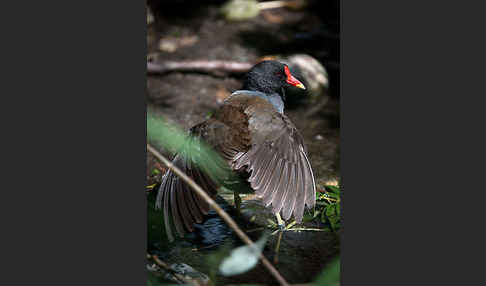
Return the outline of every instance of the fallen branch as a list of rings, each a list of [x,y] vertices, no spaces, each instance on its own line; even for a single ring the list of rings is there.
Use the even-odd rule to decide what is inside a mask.
[[[257,6],[259,10],[271,9],[278,8],[286,7],[296,9],[300,9],[304,7],[307,3],[306,2],[308,1],[304,0],[291,0],[289,1],[270,1],[258,3]]]
[[[178,168],[151,146],[147,143],[147,150],[153,154],[156,158],[162,162],[185,182],[203,199],[212,207],[221,218],[227,223],[229,227],[233,229],[240,239],[242,239],[245,243],[251,247],[255,247],[253,241],[241,230],[233,219],[196,183],[183,172]],[[260,258],[263,264],[281,285],[289,286],[287,282],[275,268],[261,253]]]
[[[300,0],[278,1],[270,1],[259,3],[255,0],[251,1],[229,0],[221,7],[221,11],[227,20],[232,21],[236,21],[247,20],[256,17],[262,10],[278,8],[286,7],[296,9],[300,9],[306,6],[308,0]]]
[[[166,61],[158,63],[151,62],[147,62],[147,72],[150,74],[160,74],[177,71],[186,72],[196,72],[215,73],[220,75],[224,73],[245,73],[249,71],[253,65],[253,63],[241,62],[237,62],[217,60],[212,61],[202,60],[196,60],[194,61]]]

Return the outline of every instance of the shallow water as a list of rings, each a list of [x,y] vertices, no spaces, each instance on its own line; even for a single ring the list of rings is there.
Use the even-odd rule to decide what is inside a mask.
[[[215,271],[222,259],[228,255],[230,250],[243,244],[240,240],[215,212],[211,211],[204,223],[197,225],[194,232],[169,244],[166,239],[162,223],[162,215],[160,211],[153,211],[153,195],[149,195],[149,221],[153,224],[149,230],[148,248],[150,253],[156,254],[164,261],[169,264],[176,263],[184,263],[207,275],[219,285],[245,283],[271,285],[277,283],[261,263],[247,273],[230,277],[221,276]],[[282,238],[278,258],[278,264],[274,263],[276,245],[278,238],[278,234],[271,236],[268,241],[263,252],[266,257],[273,263],[289,283],[311,283],[322,270],[339,252],[339,239],[337,234],[328,230],[320,232],[314,231],[284,231]],[[217,201],[224,210],[234,217],[237,222],[247,233],[254,242],[262,235],[263,228],[267,225],[266,218],[272,218],[269,212],[259,205],[258,201],[253,200],[250,195],[246,201],[243,197],[242,216],[237,216],[230,200],[226,201],[220,196]],[[317,219],[305,223],[305,227],[322,227]],[[249,223],[248,218],[255,215],[264,218]],[[161,284],[168,281],[159,278],[157,281]],[[229,198],[233,195],[223,194],[224,197]]]

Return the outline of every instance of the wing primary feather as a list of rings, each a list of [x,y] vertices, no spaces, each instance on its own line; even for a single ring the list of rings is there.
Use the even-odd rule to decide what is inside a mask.
[[[295,206],[296,202],[297,188],[296,190],[297,177],[297,173],[298,171],[295,164],[292,169],[292,173],[290,181],[289,188],[286,200],[284,203],[282,215],[283,219],[288,220],[291,216]]]
[[[295,205],[294,216],[297,223],[301,223],[305,206],[305,200],[306,192],[304,180],[304,174],[305,170],[303,168],[303,159],[301,154],[299,152],[299,159],[297,162],[297,169],[296,190],[297,192]]]
[[[164,175],[162,179],[162,182],[159,188],[159,190],[156,199],[156,203],[155,205],[156,209],[161,209],[162,205],[163,198],[165,193],[166,193],[167,183],[168,178],[171,171],[169,169]]]
[[[259,175],[259,178],[255,179],[255,181],[250,183],[252,184],[252,187],[256,190],[256,194],[262,196],[269,185],[271,180],[274,176],[279,176],[280,174],[278,173],[279,169],[275,168],[275,167],[279,160],[277,157],[277,154],[273,154],[272,158],[267,167],[264,168],[264,172]]]
[[[281,175],[279,178],[279,180],[274,186],[270,192],[265,196],[264,201],[265,206],[267,206],[271,203],[275,209],[275,206],[274,199],[276,195],[282,192],[282,188],[285,192],[284,186],[285,188],[285,181],[289,178],[285,178],[288,176],[288,166],[285,161],[281,163],[283,164]],[[276,213],[275,210],[274,213]]]
[[[258,179],[260,174],[265,171],[268,166],[269,162],[271,161],[273,157],[271,153],[268,152],[268,149],[263,146],[260,147],[261,151],[256,154],[261,154],[257,157],[257,161],[253,164],[252,165],[252,172],[250,177],[248,180],[249,182],[253,182],[253,181]]]
[[[315,195],[316,190],[314,178],[311,166],[309,161],[305,153],[300,153],[302,154],[305,160],[305,165],[306,177],[305,181],[306,187],[306,192],[307,192],[305,201],[307,206],[311,208],[315,205],[316,193]]]
[[[195,192],[191,192],[194,199],[198,207],[202,214],[207,215],[209,211],[209,207],[207,203],[196,193]],[[210,188],[206,183],[199,171],[197,169],[193,169],[192,176],[193,179],[207,192],[209,192],[209,188]]]
[[[291,151],[290,155],[292,159],[291,163],[293,167],[292,170],[289,187],[290,189],[287,195],[286,201],[284,203],[283,211],[282,216],[286,221],[290,218],[295,207],[296,201],[296,197],[298,193],[297,184],[298,186],[298,178],[299,168],[298,170],[299,165],[298,163],[300,159],[298,153],[300,153],[298,146],[293,145]]]
[[[253,148],[256,146],[252,146],[249,151],[242,156],[241,156],[239,160],[235,162],[234,166],[234,170],[238,170],[242,168],[244,166],[250,164],[250,161],[253,156],[258,150],[258,148]]]
[[[179,213],[182,221],[187,230],[191,232],[194,230],[192,217],[188,209],[188,205],[189,203],[186,199],[185,200],[186,196],[185,194],[187,190],[186,186],[184,186],[182,181],[178,177],[175,181],[175,187],[176,189],[175,193],[177,197],[177,201]]]
[[[275,195],[272,203],[273,205],[273,212],[275,213],[279,213],[282,209],[285,204],[289,194],[292,183],[293,169],[293,165],[287,162],[287,172],[288,172],[286,176],[281,178],[281,183],[279,184],[280,188],[279,187],[280,192]]]
[[[201,223],[203,219],[202,213],[199,208],[196,204],[192,195],[193,191],[187,188],[184,189],[185,196],[185,200],[188,204],[188,208],[192,216],[197,223]]]
[[[274,174],[262,188],[262,192],[261,196],[265,198],[270,197],[273,192],[277,189],[279,180],[282,175],[283,169],[282,164],[284,163],[282,159],[277,159],[275,164],[274,171],[275,169]]]
[[[164,205],[163,209],[164,217],[164,223],[166,231],[166,233],[170,242],[174,241],[174,237],[172,233],[170,222],[170,210],[169,206],[170,186],[172,179],[171,173],[167,173],[167,179],[165,186],[163,190],[164,196]]]
[[[174,221],[174,225],[179,236],[182,237],[184,236],[184,232],[182,222],[178,210],[176,198],[176,194],[175,181],[174,179],[171,180],[170,191],[170,202],[172,214],[172,217]]]
[[[203,219],[203,214],[200,209],[198,205],[198,201],[193,197],[193,191],[187,187],[186,186],[185,193],[186,200],[189,204],[189,209],[194,218],[197,223],[201,223]],[[187,175],[191,177],[192,178],[194,178],[192,174],[192,166],[188,166],[187,170],[186,168]]]
[[[260,155],[264,152],[261,151],[264,149],[261,145],[260,147],[253,147],[258,149],[250,159],[249,157],[249,161],[250,163],[246,169],[247,172],[249,172],[257,170],[257,164],[258,166],[263,159],[264,158]]]

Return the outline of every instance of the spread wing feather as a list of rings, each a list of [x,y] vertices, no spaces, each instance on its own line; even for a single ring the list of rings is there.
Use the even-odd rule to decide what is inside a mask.
[[[246,153],[237,155],[233,162],[233,168],[238,169],[245,167],[251,174],[248,180],[257,195],[261,197],[265,206],[272,205],[273,214],[281,212],[284,219],[289,219],[293,214],[297,222],[301,222],[305,206],[312,208],[315,203],[315,181],[309,161],[307,157],[302,137],[298,132],[295,127],[285,115],[274,113],[272,117],[262,116],[263,120],[268,120],[264,124],[257,120],[252,121],[252,117],[259,117],[260,115],[252,110],[249,114],[250,130],[252,129],[251,122],[259,122],[259,124],[266,125],[267,136],[263,136],[261,127],[252,128],[258,130],[261,141],[253,143],[251,147]]]
[[[219,161],[215,162],[203,153],[193,154],[179,153],[172,162],[189,176],[209,194],[214,197],[223,181],[217,178],[227,174],[226,169],[230,166],[233,170],[249,172],[248,181],[251,187],[262,200],[265,206],[271,205],[274,213],[282,212],[283,219],[289,219],[293,214],[297,222],[302,222],[305,206],[312,208],[315,203],[315,184],[311,166],[307,157],[302,137],[287,117],[276,110],[267,100],[243,93],[235,97],[232,96],[212,118],[191,128],[192,142],[203,140],[223,157],[226,162]],[[181,238],[187,231],[193,231],[195,223],[199,223],[209,211],[209,205],[187,185],[170,170],[164,175],[156,200],[156,208],[163,208],[165,229],[170,242],[174,240],[173,228]],[[212,173],[201,172],[207,167],[214,169]]]

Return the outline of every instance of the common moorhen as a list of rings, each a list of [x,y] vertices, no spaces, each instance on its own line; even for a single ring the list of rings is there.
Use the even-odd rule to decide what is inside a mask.
[[[236,91],[224,101],[222,105],[211,118],[191,128],[190,132],[191,138],[204,141],[221,155],[231,169],[241,174],[246,174],[247,188],[250,187],[266,206],[272,205],[272,211],[280,221],[280,212],[286,221],[293,214],[299,224],[302,220],[305,206],[312,208],[315,203],[315,182],[302,137],[294,125],[283,112],[285,94],[284,87],[293,86],[304,89],[304,85],[290,74],[288,66],[276,61],[264,61],[257,64],[246,74],[242,90]],[[181,238],[186,231],[193,232],[195,223],[200,223],[209,210],[209,205],[169,169],[164,176],[156,200],[156,208],[163,208],[165,227],[169,240],[173,242],[172,224]],[[172,162],[197,182],[208,194],[215,196],[221,184],[200,170],[191,159],[178,154]],[[232,190],[231,184],[224,187]]]

